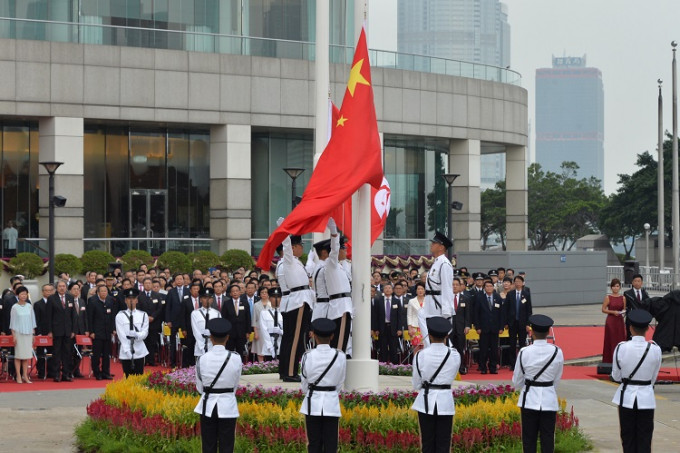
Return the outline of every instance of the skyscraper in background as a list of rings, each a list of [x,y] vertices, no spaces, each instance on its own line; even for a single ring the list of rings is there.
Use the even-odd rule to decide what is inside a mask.
[[[552,57],[552,68],[540,68],[536,72],[536,160],[545,171],[559,172],[563,161],[574,161],[579,165],[578,178],[585,178],[593,176],[600,180],[604,188],[604,94],[601,70],[586,66],[586,55],[582,57]]]
[[[460,61],[505,67],[510,66],[510,27],[508,23],[507,6],[498,0],[398,0],[398,52],[408,54],[425,55]],[[496,182],[505,179],[505,153],[498,154],[483,154],[481,158],[481,189],[493,188]],[[418,65],[429,63],[415,59],[413,70],[426,70]],[[469,70],[474,71],[471,64]],[[482,149],[482,153],[490,151]]]

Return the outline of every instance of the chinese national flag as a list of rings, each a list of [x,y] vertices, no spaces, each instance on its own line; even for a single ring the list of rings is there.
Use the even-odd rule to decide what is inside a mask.
[[[383,182],[382,154],[377,125],[371,82],[370,66],[366,41],[365,29],[362,29],[356,49],[339,117],[332,125],[332,134],[329,142],[320,158],[299,204],[285,219],[283,223],[270,235],[261,252],[257,264],[260,269],[269,269],[276,248],[288,234],[298,235],[314,232],[323,232],[332,213],[366,182],[379,189]]]
[[[371,199],[372,203],[371,212],[371,235],[370,244],[372,245],[379,236],[383,232],[390,209],[390,197],[391,193],[389,183],[384,176],[381,186],[377,189],[374,187],[371,188]],[[348,238],[347,247],[348,256],[351,257],[352,239],[352,199],[350,198],[337,207],[331,214],[335,221],[340,231]],[[331,103],[331,118],[332,124],[335,124],[340,116],[340,111],[335,105]]]

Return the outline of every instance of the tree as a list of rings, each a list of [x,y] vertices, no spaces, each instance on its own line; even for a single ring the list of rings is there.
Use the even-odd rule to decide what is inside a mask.
[[[502,250],[506,249],[505,241],[506,233],[506,202],[505,181],[498,181],[493,189],[487,189],[481,193],[481,225],[482,249],[486,251],[489,238],[493,235],[497,235],[500,238]]]

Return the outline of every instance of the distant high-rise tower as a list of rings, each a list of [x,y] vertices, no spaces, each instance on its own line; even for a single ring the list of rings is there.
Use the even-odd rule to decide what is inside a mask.
[[[574,161],[579,165],[578,178],[585,178],[595,176],[604,187],[604,94],[601,70],[586,66],[586,56],[581,57],[552,57],[553,67],[536,70],[536,160],[545,171],[559,172],[563,161]]]
[[[497,0],[398,0],[398,52],[452,59],[505,67],[510,64],[510,27],[507,21],[507,6]]]

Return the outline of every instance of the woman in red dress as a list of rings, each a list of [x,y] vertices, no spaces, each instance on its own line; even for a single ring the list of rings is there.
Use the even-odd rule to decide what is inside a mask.
[[[625,322],[623,316],[626,310],[626,305],[625,298],[619,294],[621,287],[621,283],[619,279],[614,278],[611,282],[610,287],[613,294],[606,295],[602,306],[602,312],[606,314],[603,354],[602,363],[613,363],[613,353],[616,346],[621,342],[627,339],[625,326]]]

